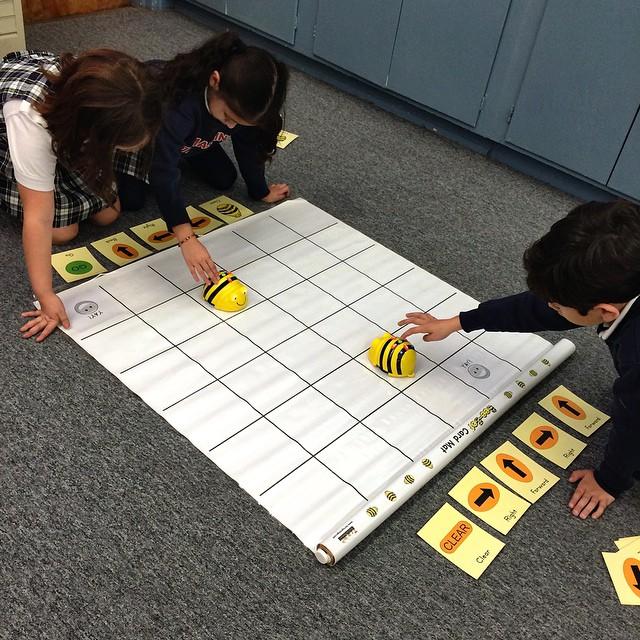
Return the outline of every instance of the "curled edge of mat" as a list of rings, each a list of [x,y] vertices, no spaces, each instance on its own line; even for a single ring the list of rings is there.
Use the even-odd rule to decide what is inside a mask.
[[[407,467],[381,491],[365,504],[353,511],[340,526],[316,545],[315,555],[318,561],[329,566],[333,566],[426,484],[443,468],[509,409],[550,374],[575,351],[575,344],[563,338],[517,373],[511,381],[489,400],[480,411],[469,416],[462,421],[456,433],[455,428],[437,444],[429,447],[430,459],[421,454],[418,460]]]

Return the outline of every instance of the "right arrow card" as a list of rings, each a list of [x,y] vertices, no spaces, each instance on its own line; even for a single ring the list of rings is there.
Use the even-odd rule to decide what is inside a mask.
[[[551,488],[554,484],[558,482],[559,478],[527,456],[509,442],[505,443],[484,459],[481,464],[494,475],[517,493],[531,502],[535,502]]]
[[[566,469],[571,463],[585,448],[586,444],[562,430],[552,425],[537,413],[533,413],[530,417],[518,426],[513,432],[516,437],[535,450],[542,456],[561,467]]]
[[[563,386],[559,386],[538,403],[553,415],[583,435],[589,436],[593,433],[608,420],[609,416],[590,405]]]

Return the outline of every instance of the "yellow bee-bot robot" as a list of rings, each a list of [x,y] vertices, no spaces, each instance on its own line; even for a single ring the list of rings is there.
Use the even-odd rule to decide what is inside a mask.
[[[217,309],[231,312],[240,310],[246,305],[247,299],[247,288],[232,272],[219,271],[220,279],[215,283],[209,285],[205,285],[203,291],[203,299],[208,302]]]
[[[368,352],[368,357],[371,364],[379,368],[392,377],[414,377],[415,373],[416,355],[415,349],[411,343],[406,340],[401,339],[386,332],[384,335],[373,340]]]

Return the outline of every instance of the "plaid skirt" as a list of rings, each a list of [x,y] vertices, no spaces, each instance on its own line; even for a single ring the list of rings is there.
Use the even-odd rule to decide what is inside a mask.
[[[58,164],[56,169],[54,193],[55,206],[53,227],[65,227],[83,221],[110,205],[106,201],[93,193],[79,174],[73,172]],[[5,173],[0,173],[0,207],[11,215],[23,219],[23,209],[12,167],[8,165]],[[128,153],[117,151],[114,157],[114,171],[135,177],[147,182],[145,152],[132,152]]]

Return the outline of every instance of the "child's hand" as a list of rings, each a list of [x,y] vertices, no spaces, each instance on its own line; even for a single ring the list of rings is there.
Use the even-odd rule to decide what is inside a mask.
[[[39,298],[40,308],[36,310],[23,312],[21,317],[30,318],[20,329],[23,338],[30,338],[38,334],[35,342],[41,342],[53,332],[60,323],[66,329],[70,328],[70,323],[68,319],[64,305],[59,297],[52,290],[51,292]]]
[[[277,183],[269,185],[269,192],[266,196],[262,198],[262,201],[269,203],[274,203],[284,199],[289,196],[289,186],[284,183]]]
[[[599,518],[603,514],[607,507],[613,503],[615,498],[605,491],[596,481],[593,470],[589,469],[573,470],[569,478],[570,483],[578,482],[573,494],[568,505],[573,515],[585,520],[590,514],[593,519]]]
[[[188,268],[196,282],[204,281],[208,285],[219,280],[219,275],[218,270],[209,253],[202,243],[194,236],[186,241],[181,246],[182,255]]]
[[[406,318],[399,321],[397,325],[402,326],[409,324],[416,325],[408,330],[401,335],[401,339],[405,339],[409,336],[420,333],[424,333],[423,340],[428,342],[431,341],[438,341],[444,339],[456,331],[461,330],[461,325],[458,316],[446,319],[437,319],[428,313],[418,312],[406,313]]]

